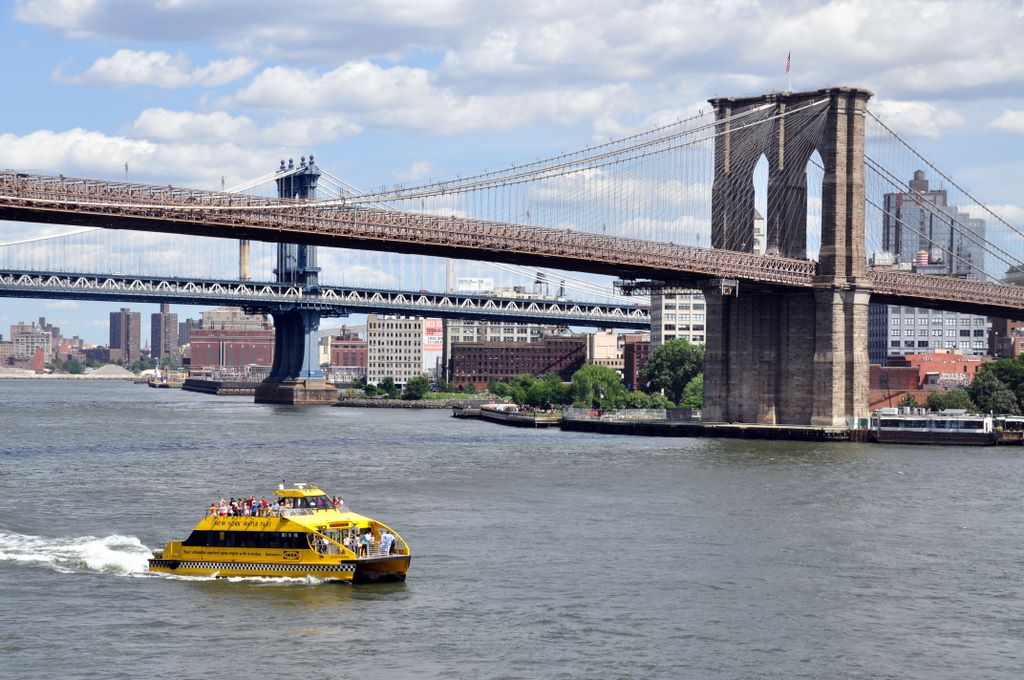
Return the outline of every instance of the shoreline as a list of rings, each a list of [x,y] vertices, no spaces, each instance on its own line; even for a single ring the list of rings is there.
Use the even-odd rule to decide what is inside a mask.
[[[96,376],[80,374],[47,374],[25,375],[13,375],[0,373],[0,379],[13,380],[89,380],[112,381],[134,381],[139,379],[139,376]]]
[[[362,408],[386,408],[409,409],[449,409],[459,406],[463,406],[472,400],[413,400],[391,399],[343,398],[331,405],[337,407]]]

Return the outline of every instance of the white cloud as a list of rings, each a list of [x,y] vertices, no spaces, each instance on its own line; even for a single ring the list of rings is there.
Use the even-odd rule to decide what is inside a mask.
[[[42,1],[28,0],[17,0],[14,15],[23,22],[43,25],[52,28],[65,30],[75,35],[84,31],[84,26],[101,3],[101,0],[46,0]]]
[[[889,0],[825,1],[751,0],[594,3],[588,0],[522,0],[516,3],[475,3],[462,0],[368,0],[358,3],[324,3],[313,20],[301,12],[281,13],[280,4],[266,0],[168,0],[146,3],[129,0],[16,0],[15,18],[74,36],[97,35],[120,41],[207,42],[235,54],[259,55],[282,62],[330,65],[361,59],[399,61],[408,55],[424,53],[444,57],[435,74],[440,82],[471,82],[480,91],[565,88],[628,80],[658,84],[681,73],[719,92],[742,83],[758,89],[783,86],[785,54],[792,48],[796,87],[842,82],[860,84],[906,100],[952,92],[967,98],[981,91],[1000,93],[1015,84],[1024,84],[1024,44],[1017,38],[1024,27],[1024,11],[1003,0],[893,2]]]
[[[1024,111],[1020,110],[1013,110],[1007,109],[998,118],[989,123],[989,127],[1003,132],[1016,133],[1024,133]]]
[[[187,111],[172,111],[162,108],[144,109],[128,130],[133,137],[142,139],[183,142],[255,143],[276,148],[284,146],[297,147],[332,141],[357,134],[361,128],[343,117],[330,115],[301,118],[286,117],[266,127],[261,127],[246,115],[235,116],[223,111],[206,113]]]
[[[126,161],[128,165],[131,178],[198,186],[218,187],[222,176],[245,178],[259,176],[277,163],[275,153],[257,153],[233,143],[210,144],[158,142],[104,134],[99,132],[75,128],[61,132],[41,130],[24,135],[0,134],[0,167],[14,167],[29,171],[75,174],[97,177],[120,177]]]
[[[401,66],[385,68],[366,61],[348,63],[324,73],[281,67],[267,68],[225,103],[267,109],[339,113],[365,126],[444,133],[507,130],[539,122],[574,124],[605,111],[614,110],[632,99],[629,85],[607,85],[591,89],[542,90],[520,95],[480,95],[464,97],[449,89],[434,87],[427,70]]]
[[[236,139],[253,134],[256,128],[252,120],[244,115],[235,117],[225,112],[199,113],[184,111],[172,111],[161,108],[144,109],[132,125],[132,132],[134,136],[146,139],[167,140],[179,141],[184,140],[223,140]]]
[[[342,116],[329,115],[302,117],[287,116],[261,131],[259,137],[264,143],[300,147],[325,142],[329,142],[356,135],[362,130],[361,126]]]
[[[129,49],[120,49],[111,56],[97,59],[83,74],[67,77],[70,82],[86,84],[96,83],[119,86],[148,85],[164,88],[174,88],[198,85],[212,87],[222,85],[247,75],[256,65],[255,61],[242,57],[211,61],[205,66],[192,69],[190,61],[184,54],[173,55],[162,51],[147,52]]]
[[[903,134],[934,138],[941,136],[946,130],[961,127],[965,121],[963,116],[955,110],[927,102],[915,101],[900,101],[877,99],[872,101],[870,108],[885,124]]]
[[[433,163],[426,161],[416,161],[407,167],[393,172],[393,176],[397,182],[414,182],[426,179],[440,175],[440,170]]]
[[[994,223],[999,221],[991,216],[994,214],[999,218],[1011,224],[1024,226],[1024,207],[1012,204],[1004,204],[1002,205],[990,205],[983,207],[976,205],[969,205],[962,209],[973,218],[979,218]]]

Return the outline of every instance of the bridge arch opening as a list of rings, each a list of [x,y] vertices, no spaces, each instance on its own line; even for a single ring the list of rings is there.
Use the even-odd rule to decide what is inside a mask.
[[[817,261],[820,250],[822,239],[821,223],[822,219],[822,196],[824,176],[824,163],[818,150],[814,149],[806,163],[805,169],[806,185],[806,218],[805,222],[806,236],[806,258]]]
[[[769,218],[769,185],[770,165],[766,154],[761,153],[753,167],[751,178],[753,184],[754,204],[753,220],[751,224],[745,225],[744,234],[749,234],[750,241],[738,249],[760,254],[766,253],[765,227]]]

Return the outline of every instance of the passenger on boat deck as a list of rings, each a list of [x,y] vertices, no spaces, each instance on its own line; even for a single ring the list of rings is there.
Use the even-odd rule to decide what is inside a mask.
[[[380,544],[380,551],[382,555],[389,555],[391,551],[392,546],[395,536],[386,529],[381,531]]]
[[[216,503],[215,502],[210,504],[208,515],[215,516],[218,514],[218,507]]]
[[[354,542],[350,533],[346,532],[344,538],[343,536],[342,544],[345,548],[353,552],[356,552],[356,548]]]
[[[365,543],[366,553],[367,557],[368,556],[372,555],[373,551],[374,541],[374,537],[371,531],[367,530],[363,535],[363,539]]]

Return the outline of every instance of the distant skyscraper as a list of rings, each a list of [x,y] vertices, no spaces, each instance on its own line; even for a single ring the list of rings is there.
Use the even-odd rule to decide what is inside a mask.
[[[133,312],[127,308],[123,308],[119,311],[110,313],[110,336],[109,348],[111,361],[131,364],[141,358],[141,313]]]
[[[984,257],[985,221],[970,216],[947,204],[947,191],[942,189],[931,189],[923,171],[917,170],[906,192],[886,194],[884,198],[883,231],[883,250],[896,256],[897,262],[912,264],[927,256],[926,264],[934,266],[932,273],[945,274],[976,280],[984,280]]]
[[[173,358],[177,353],[178,346],[177,341],[178,335],[177,314],[170,312],[168,303],[161,303],[160,312],[151,315],[151,356],[156,359]]]
[[[948,203],[947,190],[931,189],[923,171],[916,171],[905,192],[884,195],[883,234],[883,252],[874,256],[876,266],[883,262],[887,265],[924,274],[984,280],[984,255],[985,221],[971,217]],[[968,354],[985,355],[988,349],[989,324],[986,317],[952,312],[871,303],[869,307],[868,345],[870,362],[882,364],[890,357],[929,353],[939,350]]]

